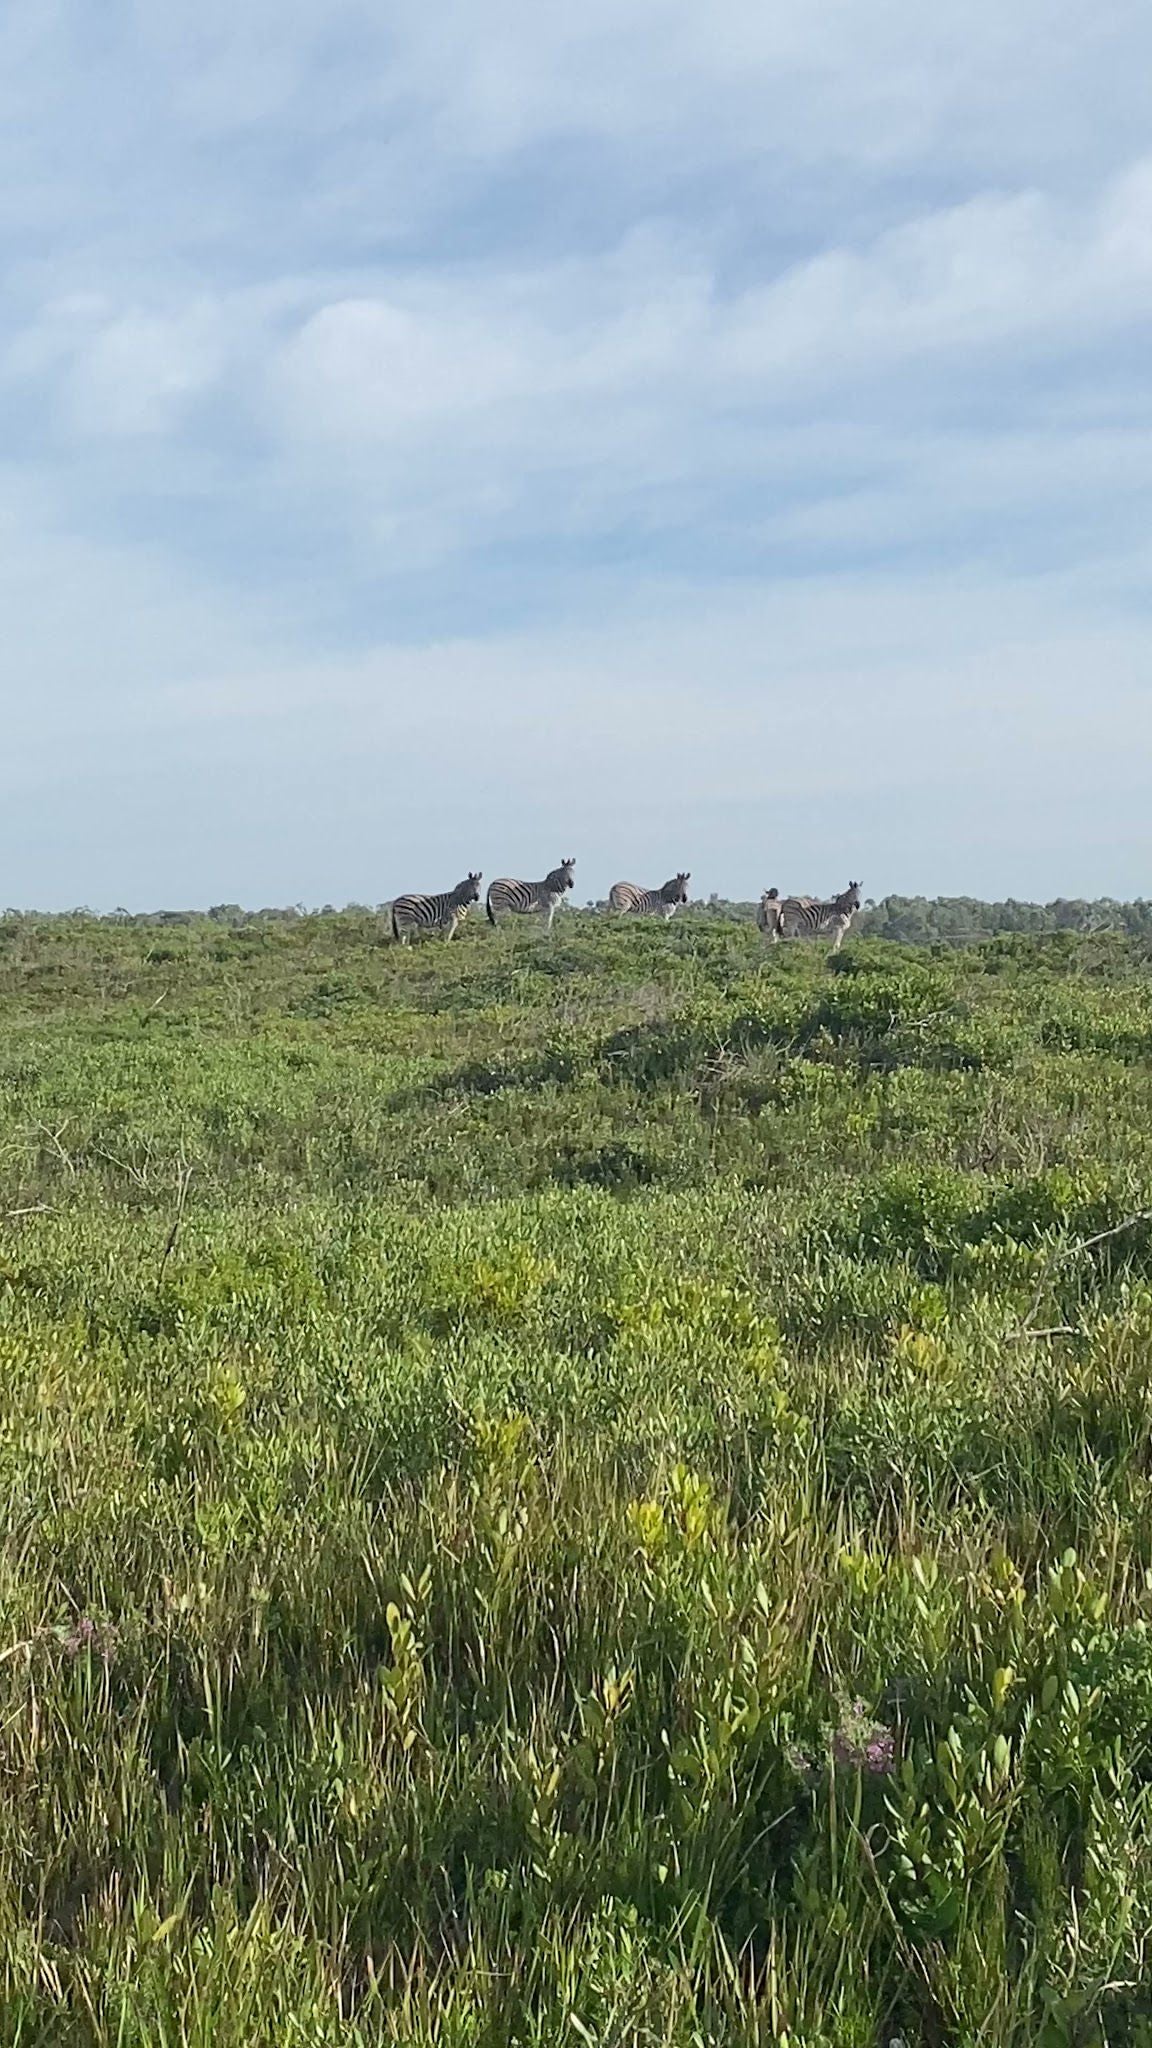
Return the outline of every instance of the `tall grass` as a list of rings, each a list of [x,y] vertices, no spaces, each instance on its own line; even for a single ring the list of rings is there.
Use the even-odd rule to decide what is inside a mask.
[[[801,2048],[1152,2043],[1152,1406],[1152,1002],[1141,956],[1122,941],[1015,940],[931,957],[874,941],[761,958],[752,931],[714,918],[622,935],[570,914],[551,943],[486,931],[400,955],[362,918],[313,919],[259,932],[21,923],[0,929],[0,1487],[0,2042],[70,2048],[418,2043],[777,2044]]]

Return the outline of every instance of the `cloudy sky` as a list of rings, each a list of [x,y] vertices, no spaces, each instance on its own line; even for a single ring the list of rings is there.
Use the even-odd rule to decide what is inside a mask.
[[[1152,19],[1139,0],[771,0],[586,0],[572,9],[508,0],[8,0],[0,15],[0,582],[5,744],[0,755],[0,902],[49,906],[380,901],[402,887],[447,887],[468,867],[533,875],[574,852],[581,899],[623,874],[649,883],[689,866],[697,890],[750,895],[765,886],[1023,895],[1152,893],[1152,116]]]

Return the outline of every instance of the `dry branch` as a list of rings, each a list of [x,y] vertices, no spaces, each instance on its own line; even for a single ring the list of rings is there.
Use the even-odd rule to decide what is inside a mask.
[[[1025,1339],[1080,1334],[1075,1326],[1054,1326],[1042,1329],[1032,1327],[1032,1321],[1051,1277],[1056,1268],[1071,1258],[1100,1244],[1121,1235],[1139,1223],[1152,1220],[1152,1208],[1132,1214],[1115,1225],[1067,1245],[1056,1248],[1046,1261],[1025,1317],[1019,1328],[1010,1334],[1010,1341],[1021,1341]]]

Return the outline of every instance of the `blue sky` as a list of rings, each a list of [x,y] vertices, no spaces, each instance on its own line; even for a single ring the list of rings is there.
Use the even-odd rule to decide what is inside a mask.
[[[448,886],[469,868],[534,875],[575,852],[579,898],[688,867],[699,891],[751,896],[765,886],[1023,895],[1152,893],[1152,121],[1147,113],[1152,17],[1134,1],[987,0],[590,0],[573,10],[482,0],[9,0],[0,17],[0,596],[5,641],[0,900],[41,906],[380,901],[402,888]]]

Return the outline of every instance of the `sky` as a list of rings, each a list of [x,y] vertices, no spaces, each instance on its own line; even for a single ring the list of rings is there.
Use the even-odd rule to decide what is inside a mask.
[[[38,908],[380,902],[403,889],[449,887],[470,868],[534,878],[574,854],[579,901],[690,869],[693,893],[751,897],[764,888],[1048,897],[1152,894],[1152,16],[1139,0],[820,0],[587,0],[573,9],[502,0],[8,0],[0,14],[0,902]]]

